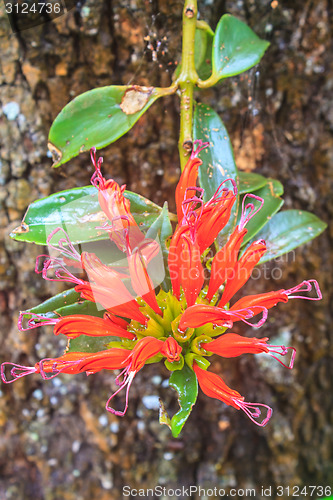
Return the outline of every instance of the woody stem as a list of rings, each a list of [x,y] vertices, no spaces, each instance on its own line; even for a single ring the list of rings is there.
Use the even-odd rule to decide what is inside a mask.
[[[198,80],[198,75],[195,68],[194,57],[194,46],[197,17],[197,0],[185,0],[183,12],[183,29],[182,52],[182,58],[180,74],[176,81],[180,92],[180,133],[178,146],[179,150],[181,169],[183,171],[187,161],[187,157],[192,148],[193,136],[192,138],[193,122],[193,95],[194,87]]]

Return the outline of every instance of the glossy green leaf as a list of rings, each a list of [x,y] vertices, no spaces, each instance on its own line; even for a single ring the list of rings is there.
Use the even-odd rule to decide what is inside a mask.
[[[327,226],[327,224],[321,220],[315,215],[305,211],[292,209],[284,211],[277,214],[272,218],[256,236],[256,239],[263,239],[266,241],[267,251],[260,261],[262,263],[269,261],[291,251],[299,246],[312,240],[324,231]]]
[[[205,189],[204,200],[207,201],[212,197],[222,182],[227,179],[232,179],[238,182],[238,173],[234,158],[233,151],[230,139],[226,129],[218,114],[208,106],[200,103],[195,105],[194,120],[194,128],[193,132],[194,138],[209,142],[210,146],[201,151],[200,157],[203,162],[199,169],[199,180],[200,186]],[[235,202],[228,224],[221,233],[219,240],[221,246],[224,242],[223,235],[230,234],[235,226],[237,217],[239,204]],[[227,188],[232,189],[231,183],[227,183]]]
[[[238,175],[239,177],[238,194],[241,195],[247,193],[252,193],[263,187],[267,184],[267,179],[261,175],[255,173],[251,173],[239,171]]]
[[[57,295],[45,301],[41,304],[28,310],[27,312],[32,312],[37,314],[41,314],[47,318],[56,318],[76,314],[91,315],[89,316],[103,317],[105,310],[103,309],[98,309],[95,303],[81,299],[79,294],[72,288]],[[116,340],[115,336],[99,337],[91,337],[82,335],[74,339],[69,339],[66,351],[69,352],[97,352],[106,349],[109,342]]]
[[[163,257],[164,267],[164,273],[165,273],[163,281],[161,283],[163,290],[167,292],[171,289],[171,283],[170,276],[168,268],[168,249],[166,243],[167,239],[172,235],[172,228],[169,217],[168,210],[168,205],[166,201],[161,212],[149,229],[146,234],[146,237],[154,239],[158,238],[160,244]]]
[[[85,335],[81,335],[74,339],[70,339],[66,348],[66,352],[84,352],[93,353],[101,351],[107,349],[110,342],[117,340],[117,337],[111,336],[92,337]]]
[[[281,183],[274,179],[267,179],[267,184],[262,188],[254,192],[254,194],[264,199],[264,204],[260,211],[247,223],[246,227],[248,231],[244,238],[243,245],[253,238],[268,221],[270,221],[274,214],[276,214],[282,206],[284,202],[279,196],[283,193],[283,187]],[[255,206],[259,206],[259,202],[254,201]],[[252,202],[250,197],[246,202]],[[242,202],[243,196],[240,201],[240,203]]]
[[[209,147],[205,148],[199,155],[203,163],[199,168],[199,182],[201,187],[205,189],[204,198],[206,202],[212,197],[222,182],[227,179],[231,178],[237,181],[237,169],[234,158],[231,142],[225,126],[217,113],[207,105],[199,103],[195,105],[193,134],[195,140],[201,140],[205,142],[209,141]]]
[[[92,147],[99,149],[106,146],[125,134],[151,105],[158,98],[166,94],[165,90],[152,87],[128,86],[107,86],[88,91],[76,97],[64,107],[52,124],[49,134],[49,148],[54,158],[54,167],[58,167],[80,153],[88,150]]]
[[[217,80],[239,74],[251,68],[259,62],[269,45],[269,42],[262,40],[244,23],[235,17],[229,14],[225,14],[220,20],[215,31],[212,56],[213,60],[213,78]]]
[[[42,314],[49,318],[57,318],[62,316],[66,316],[74,314],[84,314],[102,317],[105,311],[97,309],[96,304],[94,303],[80,298],[80,294],[76,292],[74,288],[72,288],[56,295],[36,306],[26,311],[38,314]]]
[[[201,80],[205,80],[209,78],[212,72],[212,53],[213,39],[214,33],[209,29],[205,29],[197,28],[195,35],[195,67],[199,77]]]
[[[198,69],[203,62],[206,54],[207,44],[207,34],[205,30],[200,29],[196,29],[195,35],[194,50],[194,60],[196,69]]]
[[[196,376],[193,370],[192,370],[185,364],[182,370],[174,371],[170,377],[170,386],[178,392],[178,398],[180,409],[172,418],[170,424],[173,437],[178,437],[185,423],[189,416],[196,401],[198,393],[198,384]]]
[[[20,226],[12,231],[11,237],[18,241],[32,242],[42,245],[46,245],[47,236],[58,227],[62,227],[68,234],[73,244],[108,239],[107,232],[95,227],[100,226],[107,220],[98,203],[98,190],[92,186],[87,186],[63,191],[33,202],[29,207]],[[125,191],[125,195],[130,201],[132,213],[141,230],[146,231],[161,213],[161,208],[146,198],[130,191]]]

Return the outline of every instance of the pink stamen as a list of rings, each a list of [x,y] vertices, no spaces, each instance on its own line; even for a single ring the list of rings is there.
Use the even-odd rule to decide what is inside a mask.
[[[243,401],[239,399],[233,399],[234,403],[241,408],[250,419],[253,422],[257,425],[263,427],[267,424],[272,415],[273,411],[269,406],[264,404],[258,403],[248,403]],[[264,407],[267,411],[267,415],[260,423],[256,419],[261,416],[261,412],[260,407]]]
[[[91,184],[95,187],[100,190],[104,190],[105,188],[105,180],[101,173],[101,164],[103,163],[103,159],[101,156],[97,161],[96,154],[96,149],[94,146],[90,151],[91,156],[91,160],[95,168],[95,171],[91,178]]]
[[[44,380],[49,380],[54,378],[58,375],[67,367],[76,365],[82,361],[82,359],[80,359],[73,361],[61,361],[61,364],[64,365],[62,369],[58,369],[57,366],[57,362],[55,361],[52,367],[52,370],[51,375],[47,375],[44,369],[44,363],[48,361],[53,361],[53,358],[43,358],[39,363],[40,374]]]
[[[59,318],[49,318],[45,316],[27,311],[23,311],[22,313],[21,311],[18,320],[18,327],[20,331],[26,331],[42,326],[50,325],[54,325],[61,319]],[[27,328],[23,328],[23,320],[27,320]],[[28,315],[32,317],[28,320],[25,316],[29,316]],[[39,319],[39,323],[35,321]]]
[[[239,229],[243,229],[249,221],[252,218],[260,211],[264,204],[264,200],[260,197],[252,194],[246,194],[243,199],[242,206],[242,213],[239,225]],[[249,203],[245,205],[245,201],[247,197],[252,198],[260,202],[260,206],[256,209],[254,204],[253,203]]]
[[[250,308],[241,309],[234,311],[224,311],[228,314],[236,316],[242,321],[246,324],[255,328],[259,328],[260,327],[266,322],[268,315],[268,309],[263,306],[252,306],[251,310]],[[246,321],[246,319],[249,319],[256,315],[261,313],[263,315],[261,319],[256,323],[255,324],[250,322]],[[243,318],[242,314],[240,313],[244,312],[248,313],[247,314],[246,318]]]
[[[185,199],[182,203],[183,217],[182,221],[182,225],[188,224],[190,230],[190,234],[192,241],[194,240],[197,227],[202,215],[203,211],[203,206],[204,204],[202,198],[204,191],[202,188],[187,188],[185,192]],[[190,190],[194,190],[200,193],[199,197],[195,195],[190,198],[186,199],[187,193]],[[200,208],[197,208],[199,204]]]
[[[128,377],[128,373],[129,373],[130,369],[129,367],[125,367],[121,372],[115,379],[116,385],[121,386],[125,383]],[[121,383],[119,380],[121,376],[123,376],[123,380]]]
[[[316,301],[317,300],[321,300],[322,298],[322,294],[317,281],[313,279],[309,280],[305,280],[298,285],[292,288],[285,291],[285,292],[288,296],[289,299],[299,298],[301,299],[312,300]],[[289,296],[293,293],[298,292],[310,292],[312,289],[312,283],[317,294],[317,297],[309,297],[307,296],[299,295]]]
[[[36,260],[35,271],[38,274],[42,274],[43,279],[50,281],[64,281],[73,283],[78,284],[82,284],[85,282],[78,278],[71,273],[66,267],[61,259],[62,258],[50,257],[46,255],[39,255]],[[56,278],[49,278],[47,274],[50,269],[53,269],[55,274]],[[39,270],[40,260],[43,256],[47,259],[43,262],[42,270]],[[54,269],[57,265],[60,269]],[[63,272],[63,274],[60,273]]]
[[[44,380],[48,380],[53,378],[57,376],[60,372],[61,371],[56,368],[56,363],[55,361],[52,367],[52,374],[48,376],[49,375],[46,375],[44,368],[44,363],[48,361],[52,361],[54,359],[52,358],[43,358],[39,363],[40,374]]]
[[[289,369],[292,369],[294,365],[294,362],[296,354],[296,348],[292,347],[287,347],[283,345],[279,346],[278,345],[274,345],[260,344],[264,347],[267,347],[269,350],[268,354],[279,362],[280,364]],[[288,354],[290,349],[292,351],[290,359],[289,364],[287,364],[283,363],[277,356],[273,355],[276,354],[280,356],[284,356]]]
[[[195,150],[194,147],[193,147],[191,155],[191,159],[192,159],[198,156],[199,153],[204,149],[208,147],[210,143],[208,142],[204,142],[201,140],[196,140],[193,142],[193,146],[197,144],[198,144],[198,146]]]
[[[66,255],[70,258],[80,262],[80,255],[75,248],[70,239],[67,233],[60,226],[53,231],[49,235],[47,238],[47,245],[54,250],[59,251]],[[55,246],[51,243],[52,238],[60,231],[64,233],[65,237],[60,239]],[[67,247],[63,246],[67,244]]]
[[[211,199],[208,203],[212,202],[216,202],[221,200],[225,197],[226,197],[230,190],[226,187],[222,187],[225,183],[230,182],[232,183],[233,188],[234,196],[237,196],[238,192],[237,184],[236,183],[234,179],[230,178],[226,179],[221,183]],[[222,194],[219,194],[221,190]]]
[[[128,373],[130,374],[127,376],[122,384],[116,392],[110,397],[106,403],[106,410],[118,416],[124,416],[127,410],[128,406],[129,391],[136,372],[133,371]],[[109,406],[110,401],[122,390],[125,386],[127,386],[126,390],[126,394],[125,407],[123,411],[118,411],[113,408]]]
[[[34,367],[28,367],[21,365],[9,362],[5,362],[1,364],[1,378],[4,383],[8,384],[13,382],[20,378],[24,377],[25,376],[36,372],[36,368]],[[12,380],[8,380],[6,376],[5,369],[6,366],[12,366],[10,373],[13,378]]]
[[[119,226],[115,229],[115,222],[119,221],[126,221],[127,223],[126,229],[127,228],[128,228],[130,224],[129,223],[129,216],[125,215],[120,215],[112,218],[111,224],[110,225],[107,221],[101,226],[96,226],[96,229],[101,229],[106,230],[111,232],[114,231],[118,231],[118,233],[120,229]],[[125,229],[125,227],[123,223],[121,223],[121,229]]]

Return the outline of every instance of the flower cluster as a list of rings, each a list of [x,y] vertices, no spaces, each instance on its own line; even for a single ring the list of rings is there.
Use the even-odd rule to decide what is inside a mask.
[[[228,331],[237,320],[259,327],[267,320],[268,310],[280,302],[287,302],[293,298],[321,299],[320,288],[315,280],[304,281],[293,288],[246,296],[233,302],[233,297],[249,279],[252,271],[266,251],[265,240],[252,241],[242,254],[241,248],[247,231],[247,224],[263,206],[263,200],[255,195],[246,195],[243,200],[241,218],[224,246],[216,251],[210,262],[208,281],[205,255],[227,223],[237,196],[237,188],[232,180],[224,181],[209,202],[204,201],[204,191],[196,186],[200,161],[197,154],[209,144],[196,140],[197,147],[193,151],[180,178],[176,191],[176,199],[178,223],[168,247],[168,270],[171,282],[170,290],[164,290],[153,282],[154,263],[161,251],[157,241],[144,235],[130,211],[130,202],[124,195],[125,187],[103,177],[101,171],[102,158],[96,159],[96,150],[91,151],[95,170],[91,183],[98,189],[98,201],[108,221],[100,229],[107,232],[110,240],[124,255],[127,265],[122,267],[103,263],[96,254],[84,251],[80,254],[60,227],[48,237],[49,248],[58,252],[57,256],[41,255],[37,260],[36,269],[45,279],[72,282],[83,300],[97,303],[104,312],[102,317],[78,314],[54,318],[22,311],[19,321],[19,329],[25,330],[48,324],[53,325],[55,335],[64,335],[70,340],[82,335],[101,338],[114,337],[113,341],[105,342],[105,349],[97,352],[75,352],[69,343],[66,353],[57,358],[40,360],[35,366],[27,367],[7,362],[1,365],[2,382],[10,383],[30,373],[38,373],[45,379],[51,379],[61,373],[72,374],[84,372],[88,375],[104,370],[121,370],[115,379],[119,389],[107,400],[106,409],[117,415],[124,415],[128,406],[129,390],[135,376],[146,363],[154,363],[163,360],[168,370],[173,371],[189,367],[196,375],[200,387],[207,396],[218,399],[238,410],[243,410],[253,422],[261,426],[267,423],[272,413],[271,408],[265,404],[249,402],[238,392],[228,387],[220,376],[207,370],[210,364],[207,358],[214,354],[229,358],[249,353],[254,354],[264,353],[274,358],[287,368],[294,367],[295,348],[268,344],[268,338],[245,337]],[[113,399],[124,388],[126,392],[125,408],[121,411],[113,408]],[[78,278],[68,268],[76,269],[88,279]],[[313,289],[317,292],[315,297],[303,295]],[[52,240],[56,235],[60,238],[55,245]],[[257,316],[254,324],[249,321]]]

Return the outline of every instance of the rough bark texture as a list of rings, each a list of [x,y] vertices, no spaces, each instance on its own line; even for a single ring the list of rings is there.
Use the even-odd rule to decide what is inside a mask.
[[[2,386],[0,402],[0,499],[53,500],[121,499],[124,484],[134,488],[186,486],[256,488],[256,498],[261,498],[261,486],[272,486],[272,498],[277,498],[276,486],[330,485],[333,475],[332,450],[332,350],[329,309],[333,267],[330,246],[332,236],[333,124],[332,86],[333,73],[330,25],[332,6],[329,0],[284,2],[260,0],[198,2],[201,15],[214,27],[222,14],[228,11],[247,21],[258,34],[272,43],[259,68],[198,95],[199,99],[212,105],[221,115],[230,131],[239,168],[253,170],[280,179],[285,187],[285,207],[310,210],[331,224],[325,233],[284,260],[264,267],[260,279],[250,282],[247,291],[256,292],[290,287],[306,278],[317,278],[323,291],[323,301],[314,303],[298,301],[276,307],[260,333],[296,346],[298,351],[296,366],[290,373],[275,362],[265,364],[250,356],[238,360],[215,361],[212,368],[223,375],[228,384],[245,395],[248,401],[263,401],[275,407],[269,426],[258,429],[240,412],[201,395],[180,439],[172,439],[167,428],[158,424],[158,411],[147,409],[141,397],[159,394],[176,410],[175,392],[160,385],[168,373],[149,365],[135,379],[128,414],[122,419],[105,413],[104,403],[114,386],[112,373],[86,378],[65,376],[48,383],[32,375],[10,386]],[[10,230],[19,224],[28,203],[56,191],[88,184],[92,170],[87,153],[52,172],[47,154],[47,133],[54,117],[71,98],[93,87],[116,83],[167,85],[179,54],[182,1],[176,0],[89,0],[55,21],[12,35],[2,7],[0,21],[1,71],[0,104],[18,103],[19,113],[12,107],[0,113],[1,154],[0,161],[0,261],[1,359],[32,365],[40,358],[59,355],[64,344],[48,332],[18,333],[16,323],[19,310],[32,307],[60,289],[44,281],[34,273],[34,260],[41,249],[9,239]],[[179,175],[177,152],[177,97],[158,101],[127,135],[104,151],[104,173],[158,203],[168,199],[173,209],[173,191]],[[155,55],[147,48],[146,35],[155,43],[162,40],[161,50]]]

